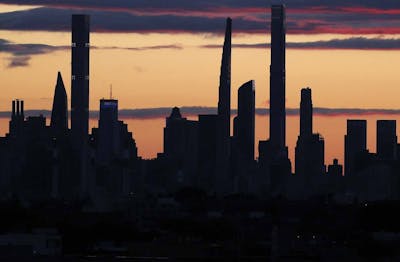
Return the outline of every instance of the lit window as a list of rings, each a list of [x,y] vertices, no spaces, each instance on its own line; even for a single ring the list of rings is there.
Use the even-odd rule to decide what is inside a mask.
[[[72,80],[76,80],[76,79],[75,75],[72,75]]]
[[[76,47],[76,43],[72,43],[71,46],[72,47]]]
[[[90,43],[85,43],[85,47],[90,47]]]

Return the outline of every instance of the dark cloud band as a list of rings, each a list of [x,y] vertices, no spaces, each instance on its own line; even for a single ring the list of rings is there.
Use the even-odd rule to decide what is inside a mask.
[[[144,0],[127,1],[123,0],[108,1],[104,0],[56,1],[45,0],[31,1],[27,0],[5,1],[0,0],[0,3],[35,5],[43,5],[43,7],[0,14],[0,29],[9,30],[69,31],[71,13],[83,12],[92,15],[92,31],[104,32],[130,32],[147,33],[152,32],[175,33],[179,32],[200,33],[222,33],[224,26],[225,17],[230,16],[234,18],[234,33],[266,33],[269,29],[269,3],[262,1],[223,0],[219,1],[204,0],[200,1],[174,0],[156,0],[152,1]],[[311,34],[328,33],[351,34],[400,34],[400,22],[398,18],[400,14],[400,5],[397,0],[374,1],[370,0],[326,1],[312,1],[286,0],[288,13],[287,17],[288,25],[288,32],[294,34]]]

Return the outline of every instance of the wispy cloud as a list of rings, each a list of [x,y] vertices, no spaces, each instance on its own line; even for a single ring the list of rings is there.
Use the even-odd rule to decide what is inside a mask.
[[[11,57],[8,57],[9,62],[8,67],[10,68],[17,67],[21,67],[28,66],[32,55],[36,55],[45,54],[60,50],[63,50],[69,47],[64,46],[54,46],[42,44],[20,44],[14,43],[4,39],[0,39],[0,53],[6,53],[11,55]]]
[[[30,60],[32,56],[52,53],[53,52],[63,50],[68,50],[71,48],[68,46],[57,46],[41,44],[24,44],[11,42],[5,39],[0,39],[0,52],[12,55],[6,59],[9,60],[8,68],[28,66]],[[156,45],[152,46],[130,47],[118,47],[114,46],[106,47],[108,46],[100,47],[92,46],[91,49],[110,50],[115,50],[142,51],[147,51],[167,49],[172,49],[179,50],[183,48],[181,45],[175,44],[169,45]]]
[[[388,115],[386,116],[400,115],[400,109],[374,109],[352,108],[327,108],[317,107],[313,109],[314,115],[327,116],[357,116],[380,115]],[[157,108],[127,109],[119,110],[119,117],[122,119],[132,118],[137,119],[145,119],[164,118],[170,115],[172,108],[168,107],[161,107]],[[184,117],[194,117],[203,114],[217,114],[217,108],[213,107],[206,107],[196,106],[194,107],[181,107],[180,110]],[[50,117],[52,111],[48,110],[25,110],[25,115],[28,116],[42,115],[46,117]],[[299,108],[288,108],[285,113],[289,116],[299,116]],[[255,114],[261,116],[266,116],[269,114],[269,110],[265,108],[256,108]],[[100,112],[96,111],[90,111],[90,118],[98,118]],[[9,117],[12,112],[4,111],[0,113],[0,117]],[[237,110],[231,110],[232,115],[237,114]]]
[[[338,39],[334,39],[322,41],[298,42],[290,42],[286,43],[286,48],[299,49],[352,49],[385,50],[400,50],[400,38],[378,38],[356,37],[350,37],[352,38]],[[233,48],[260,48],[264,49],[270,47],[270,43],[254,43],[250,44],[242,43],[232,45]],[[221,48],[221,45],[204,45],[200,47],[207,48]]]

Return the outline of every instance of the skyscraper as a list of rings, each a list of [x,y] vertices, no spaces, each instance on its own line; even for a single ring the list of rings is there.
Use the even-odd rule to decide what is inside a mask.
[[[71,129],[73,144],[76,150],[80,150],[82,146],[87,143],[88,135],[89,103],[89,39],[90,27],[89,23],[90,17],[87,15],[72,15],[72,60],[71,67],[72,65],[71,88]]]
[[[100,99],[100,112],[98,134],[98,162],[103,165],[109,164],[113,157],[117,154],[118,138],[118,100],[112,99]]]
[[[55,88],[51,118],[50,126],[52,131],[53,136],[61,136],[65,135],[68,129],[68,113],[67,96],[62,77],[60,72],[58,72],[57,81]]]
[[[266,141],[260,141],[259,146],[259,154],[260,172],[265,176],[264,187],[269,187],[270,194],[274,195],[283,193],[285,181],[291,172],[291,164],[288,158],[288,153],[286,145],[285,133],[286,129],[285,92],[285,46],[286,42],[285,31],[285,5],[271,5],[271,53],[270,76],[270,108],[269,112],[270,120],[270,138]]]
[[[166,118],[166,126],[164,129],[164,153],[168,158],[172,158],[181,159],[185,156],[185,147],[186,139],[185,135],[187,119],[183,118],[178,107],[174,107],[169,117]]]
[[[216,154],[217,150],[217,144],[218,142],[216,134],[217,134],[218,119],[218,115],[199,115],[198,128],[198,171],[199,175],[197,181],[199,187],[208,192],[216,192],[217,183],[216,172],[216,162],[217,158]]]
[[[313,117],[313,109],[311,95],[311,89],[309,88],[303,88],[301,91],[300,113],[300,136],[304,137],[308,137],[312,135]]]
[[[230,166],[231,170],[230,175],[233,180],[233,193],[248,193],[250,188],[251,180],[254,176],[254,149],[255,127],[255,83],[252,79],[241,86],[238,91],[238,114],[234,119],[234,135],[231,140],[230,157]]]
[[[72,47],[71,78],[71,133],[72,145],[75,152],[74,155],[75,158],[73,170],[79,180],[79,192],[82,197],[86,197],[93,186],[90,181],[88,170],[88,132],[89,110],[89,36],[90,32],[89,17],[88,15],[72,15],[72,40],[71,49]]]
[[[271,10],[272,13],[271,18],[271,54],[270,77],[270,142],[272,147],[278,149],[282,153],[286,147],[285,134],[285,126],[286,128],[285,119],[286,116],[285,107],[285,35],[286,28],[285,27],[285,5],[272,5]]]
[[[296,173],[304,184],[303,192],[304,196],[317,193],[319,186],[320,188],[319,182],[322,176],[326,171],[324,161],[324,139],[318,134],[313,134],[312,126],[313,118],[313,110],[311,93],[312,93],[310,88],[304,88],[301,90],[300,113],[300,134],[297,141],[295,151],[295,171]]]
[[[347,133],[345,136],[345,176],[349,175],[354,174],[357,168],[357,160],[363,153],[367,152],[366,144],[367,130],[367,120],[347,120]]]
[[[225,37],[221,65],[218,108],[218,114],[216,134],[217,139],[216,152],[215,184],[216,193],[220,196],[224,195],[230,191],[229,179],[228,175],[229,165],[230,143],[230,114],[231,94],[230,96],[231,88],[231,42],[232,20],[227,17],[226,24]]]
[[[376,142],[377,154],[378,158],[382,160],[395,160],[397,157],[397,145],[396,124],[396,120],[377,120],[377,138]]]
[[[220,79],[219,90],[218,115],[220,119],[220,123],[222,131],[223,138],[229,138],[230,134],[230,115],[231,107],[230,109],[231,101],[231,42],[232,22],[232,18],[227,18],[226,23],[225,39],[224,41],[222,58],[221,65]]]
[[[237,140],[238,148],[242,156],[247,160],[254,160],[254,150],[255,128],[255,84],[254,80],[252,80],[247,82],[240,87],[238,91],[238,115],[235,119],[235,139]]]

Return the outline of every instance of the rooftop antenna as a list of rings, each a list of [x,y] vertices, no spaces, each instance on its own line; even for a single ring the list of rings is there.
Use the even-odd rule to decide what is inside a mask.
[[[112,99],[112,84],[110,84],[110,99]]]

